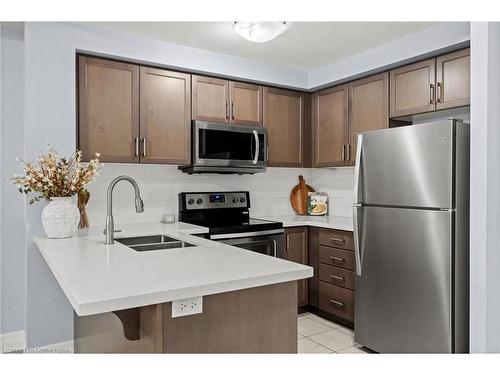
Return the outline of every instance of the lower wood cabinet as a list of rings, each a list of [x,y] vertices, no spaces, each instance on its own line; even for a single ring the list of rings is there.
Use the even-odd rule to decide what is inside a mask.
[[[297,227],[295,228],[287,228],[285,231],[285,245],[284,258],[288,260],[306,265],[308,264],[308,227]],[[308,304],[308,279],[298,280],[298,306],[304,306]]]
[[[309,290],[309,304],[337,319],[338,322],[349,326],[353,325],[354,317],[355,260],[353,246],[353,233],[348,231],[335,230],[320,228],[311,228],[309,235],[309,265],[314,268],[315,277],[310,279]]]
[[[319,281],[319,309],[345,320],[352,322],[354,321],[354,291],[350,289],[344,288],[321,281]]]

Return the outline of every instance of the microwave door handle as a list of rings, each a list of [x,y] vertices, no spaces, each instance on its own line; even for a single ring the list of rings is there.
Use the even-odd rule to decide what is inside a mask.
[[[257,164],[259,156],[260,143],[257,131],[254,128],[253,133],[255,140],[255,152],[253,162],[254,165]]]

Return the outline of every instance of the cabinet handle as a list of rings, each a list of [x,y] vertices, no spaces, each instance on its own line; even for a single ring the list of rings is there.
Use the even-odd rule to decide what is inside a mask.
[[[140,156],[139,153],[140,152],[139,149],[139,139],[137,136],[135,139],[135,157],[139,157]]]
[[[225,114],[227,119],[229,119],[229,106],[227,101],[226,100],[225,107]]]
[[[342,277],[335,275],[330,275],[331,278],[341,281],[345,281],[345,279],[346,278]]]
[[[341,243],[345,242],[345,239],[333,237],[330,237],[332,238],[328,238],[332,241],[337,242],[341,242]]]
[[[346,146],[347,150],[346,155],[346,160],[350,160],[350,144],[347,144]]]
[[[344,303],[333,299],[330,299],[330,303],[334,304],[340,307],[344,307],[345,305]]]
[[[287,253],[288,252],[290,245],[290,237],[287,233],[286,238],[286,245],[285,249]]]
[[[235,119],[234,110],[234,102],[232,102],[231,105],[231,117],[233,121]]]
[[[143,150],[143,155],[141,156],[146,157],[146,138],[143,138],[142,140]]]
[[[438,82],[437,85],[437,102],[440,103],[443,101],[443,95],[442,97],[443,91],[443,86],[441,82]]]
[[[345,161],[345,144],[343,144],[341,150],[341,160],[344,161]]]
[[[435,91],[434,84],[430,84],[430,91],[429,96],[430,94],[429,100],[429,104],[434,104],[435,96]]]
[[[330,256],[330,260],[331,258],[334,262],[336,261],[341,262],[345,262],[345,259],[343,258],[338,257],[334,256]]]

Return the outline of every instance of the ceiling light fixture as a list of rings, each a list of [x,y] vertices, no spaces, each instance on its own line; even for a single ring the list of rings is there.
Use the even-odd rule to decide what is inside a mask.
[[[287,27],[286,22],[234,22],[233,27],[234,31],[247,40],[257,43],[262,43],[267,42],[274,39],[280,35],[285,31]]]

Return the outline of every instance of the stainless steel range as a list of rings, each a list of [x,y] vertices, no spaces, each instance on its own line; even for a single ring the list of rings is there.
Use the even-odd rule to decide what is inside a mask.
[[[276,257],[282,257],[284,246],[284,231],[282,223],[278,222],[250,218],[249,212],[250,204],[249,191],[234,191],[232,192],[184,192],[179,194],[179,221],[207,227],[209,231],[205,238],[226,243],[238,247]]]

